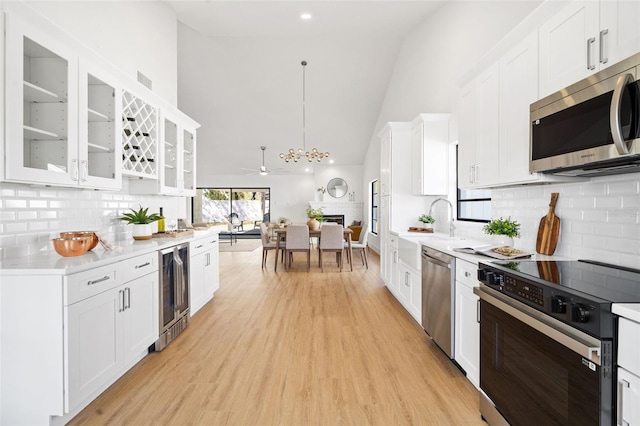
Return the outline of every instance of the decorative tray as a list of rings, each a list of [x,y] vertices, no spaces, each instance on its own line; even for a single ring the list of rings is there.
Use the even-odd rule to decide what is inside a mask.
[[[427,233],[434,233],[433,228],[428,229],[424,228],[413,227],[409,227],[408,232],[412,232]]]
[[[174,238],[186,236],[193,234],[195,232],[191,229],[181,229],[174,231],[170,231],[162,233],[156,233],[152,234],[152,237],[157,238]]]

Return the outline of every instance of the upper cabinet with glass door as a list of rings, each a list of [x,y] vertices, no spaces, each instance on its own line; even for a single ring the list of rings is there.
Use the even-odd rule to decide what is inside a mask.
[[[118,108],[113,100],[119,90],[109,77],[94,71],[105,67],[83,65],[71,39],[49,23],[36,17],[25,19],[9,10],[6,14],[6,83],[5,87],[6,101],[5,180],[18,182],[111,189],[120,189],[119,171],[116,160],[119,149],[119,136],[115,120]],[[98,126],[93,125],[98,119],[106,124]],[[90,110],[101,113],[99,119]],[[103,89],[93,90],[94,85]]]
[[[195,196],[195,166],[196,144],[196,130],[199,125],[188,117],[177,110],[166,108],[160,110],[160,133],[158,150],[160,157],[157,182],[149,180],[135,180],[130,183],[130,190],[135,193],[158,193],[166,195],[189,196]]]

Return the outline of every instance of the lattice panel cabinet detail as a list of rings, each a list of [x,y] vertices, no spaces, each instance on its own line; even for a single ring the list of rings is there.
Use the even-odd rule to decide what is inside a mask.
[[[143,177],[157,179],[157,109],[131,93],[124,91],[123,96],[122,115],[123,137],[122,141],[123,147],[122,155],[123,175]]]

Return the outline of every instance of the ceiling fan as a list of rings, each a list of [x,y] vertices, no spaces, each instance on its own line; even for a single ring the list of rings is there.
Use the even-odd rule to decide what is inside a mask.
[[[241,170],[246,170],[251,172],[251,175],[257,174],[263,176],[271,174],[280,174],[289,173],[286,171],[282,171],[282,168],[274,169],[268,169],[265,165],[265,154],[266,146],[261,146],[260,148],[262,151],[262,165],[257,169],[252,169],[244,168]]]

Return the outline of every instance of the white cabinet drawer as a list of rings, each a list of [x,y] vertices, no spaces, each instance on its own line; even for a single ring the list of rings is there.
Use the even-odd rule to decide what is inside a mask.
[[[474,263],[457,258],[456,261],[456,280],[468,286],[474,287],[478,286],[477,273],[478,265]]]
[[[205,238],[194,241],[189,242],[189,251],[190,257],[206,251],[210,250],[214,247],[218,240],[218,236],[219,235],[215,234]]]
[[[67,295],[65,306],[72,304],[120,285],[122,281],[117,279],[116,269],[118,265],[114,263],[75,274],[70,275],[65,277]]]
[[[626,369],[635,374],[640,376],[640,324],[624,318],[619,319],[618,343],[618,365]]]
[[[391,234],[389,236],[389,246],[397,250],[399,242],[399,237],[395,235]]]
[[[122,261],[119,265],[120,282],[124,283],[143,276],[147,274],[158,270],[158,258],[159,256],[157,252],[153,252]]]

